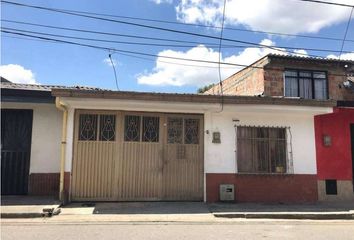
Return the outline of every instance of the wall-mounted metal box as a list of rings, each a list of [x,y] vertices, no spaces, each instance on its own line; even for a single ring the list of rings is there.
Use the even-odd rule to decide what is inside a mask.
[[[235,199],[235,188],[234,184],[220,184],[219,191],[219,195],[220,201],[234,201]]]
[[[221,143],[221,136],[220,132],[213,132],[212,137],[213,135],[212,143]]]

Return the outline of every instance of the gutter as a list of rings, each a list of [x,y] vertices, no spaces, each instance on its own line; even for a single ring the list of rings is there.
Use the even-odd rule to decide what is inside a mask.
[[[60,177],[59,196],[59,200],[64,203],[65,199],[64,184],[65,164],[66,147],[67,129],[67,121],[68,113],[67,106],[61,102],[59,97],[56,97],[55,104],[56,102],[56,106],[59,110],[63,111],[63,119],[62,130],[61,149],[60,169]]]

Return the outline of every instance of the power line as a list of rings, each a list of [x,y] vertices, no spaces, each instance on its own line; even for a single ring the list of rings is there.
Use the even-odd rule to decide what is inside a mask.
[[[218,62],[205,60],[195,59],[182,58],[176,57],[164,56],[147,53],[131,51],[112,48],[94,45],[75,42],[62,40],[58,39],[44,37],[27,34],[8,31],[6,30],[1,30],[1,32],[17,35],[28,37],[36,38],[44,40],[54,41],[55,42],[86,47],[113,52],[119,52],[120,54],[124,53],[125,54],[134,54],[152,57],[159,57],[169,59],[177,60],[194,62],[203,63],[214,64],[218,64]],[[222,62],[219,64],[238,67],[251,68],[263,69],[263,67],[254,66],[242,64],[232,63],[226,62]],[[331,75],[338,76],[342,76],[346,77],[348,75],[338,74],[333,74]],[[273,69],[271,68],[267,68],[271,70]],[[273,70],[277,70],[279,69],[275,69]]]
[[[138,52],[125,50],[106,47],[89,44],[87,44],[75,42],[63,40],[51,38],[38,36],[27,34],[15,32],[13,32],[5,30],[1,30],[1,32],[28,37],[36,38],[44,40],[53,41],[61,43],[65,43],[73,45],[75,45],[92,48],[101,50],[119,52],[134,54],[143,55],[145,56],[158,57],[177,60],[186,61],[197,62],[213,64],[218,64],[218,62],[203,60],[190,59],[174,57],[166,56],[164,56],[153,54]],[[242,67],[246,67],[249,65],[240,64],[226,63],[224,62],[220,64],[226,65]]]
[[[145,57],[137,56],[133,54],[122,53],[118,53],[121,55],[138,59],[146,60],[148,61],[165,63],[173,65],[178,65],[190,67],[210,68],[218,68],[218,66],[211,66],[201,65],[185,64],[173,62],[164,61],[154,57],[149,58]],[[51,40],[38,39],[29,37],[20,37],[14,36],[2,35],[2,37],[17,39],[24,40],[33,41],[37,41],[49,43],[56,43],[60,44],[60,42],[58,42]],[[221,67],[224,69],[235,69],[235,67]]]
[[[345,4],[336,2],[331,2],[316,0],[296,0],[298,1],[307,2],[316,3],[330,5],[338,6],[347,7],[352,7],[350,8],[354,7],[354,5]]]
[[[90,41],[103,42],[115,43],[133,45],[142,45],[153,46],[164,47],[162,46],[169,47],[188,47],[192,48],[197,47],[205,47],[212,48],[218,46],[215,44],[209,45],[205,45],[205,43],[200,42],[196,42],[197,46],[193,45],[187,45],[165,44],[147,43],[141,42],[121,41],[102,39],[82,37],[70,36],[71,35],[54,34],[35,31],[31,31],[22,29],[17,29],[13,28],[3,27],[2,29],[14,31],[18,31],[23,32],[37,34],[41,35],[58,37],[65,38],[81,40],[86,40]],[[342,52],[347,53],[351,53],[353,52],[347,51],[342,51],[331,49],[306,48],[301,47],[301,48],[296,47],[284,46],[276,46],[279,48],[285,48],[293,50],[304,50],[320,52],[324,52],[337,53]],[[250,47],[259,48],[265,48],[260,46],[240,45],[223,45],[220,47],[225,48],[246,48]],[[202,46],[199,45],[204,45]]]
[[[351,20],[354,8],[353,6],[351,9],[351,10],[348,21],[347,23],[345,32],[341,47],[340,53],[339,56],[339,60],[341,57],[341,55],[344,47],[345,41],[349,27]]]
[[[163,47],[197,47],[199,46],[191,45],[185,45],[165,44],[146,43],[142,42],[135,42],[121,41],[102,39],[93,38],[79,37],[66,35],[56,34],[46,33],[34,31],[30,31],[22,29],[18,29],[12,28],[2,27],[2,29],[6,30],[17,31],[41,35],[58,37],[65,38],[80,40],[86,40],[100,42],[117,43],[121,44],[136,45],[152,46]],[[246,46],[228,46],[227,47],[243,48]],[[212,46],[204,45],[207,47],[215,47],[218,45],[210,45]]]
[[[226,0],[224,0],[223,10],[222,21],[222,25],[220,35],[219,46],[218,63],[218,69],[219,83],[221,91],[221,108],[220,112],[222,112],[224,108],[223,88],[222,83],[221,70],[220,65],[221,67],[221,47],[222,43],[224,22],[225,18]]]
[[[112,66],[113,67],[115,80],[117,91],[119,91],[119,89],[117,77],[116,72],[115,65],[111,57],[111,53],[108,55]]]
[[[83,29],[74,28],[62,27],[50,25],[48,25],[33,23],[18,21],[9,20],[5,19],[1,19],[2,22],[14,23],[24,25],[35,26],[53,29],[57,29],[71,31],[88,33],[95,34],[113,36],[142,39],[151,40],[163,41],[170,42],[189,43],[194,44],[201,44],[200,42],[172,39],[149,37],[138,35],[121,34],[117,33],[107,32],[98,31]],[[203,43],[210,45],[215,44],[213,43]]]
[[[222,27],[218,26],[201,24],[187,23],[171,21],[155,19],[147,18],[135,17],[120,15],[107,14],[84,11],[73,10],[57,8],[52,8],[59,11],[66,11],[75,13],[86,14],[97,16],[101,16],[126,19],[144,21],[162,23],[172,24],[177,25],[191,26],[209,28],[219,29]],[[312,39],[318,39],[336,41],[341,41],[343,40],[339,38],[320,36],[314,36],[299,34],[294,34],[284,33],[265,31],[245,29],[232,27],[224,27],[225,30],[227,30],[247,32],[263,34],[274,35],[293,37],[307,38]],[[346,39],[346,41],[350,42],[354,42],[354,40],[352,39]]]
[[[154,26],[136,23],[124,21],[105,18],[100,17],[96,17],[83,14],[74,13],[68,11],[58,10],[51,8],[44,7],[33,5],[19,3],[7,1],[2,1],[2,2],[19,6],[32,8],[61,13],[70,15],[83,17],[93,19],[104,21],[112,22],[122,24],[130,25],[138,27],[153,29],[161,31],[173,32],[174,33],[189,35],[219,40],[221,38],[219,37],[202,34],[184,31]],[[245,41],[226,38],[221,39],[224,41],[234,42],[253,45],[260,46],[278,51],[284,52],[288,53],[288,51],[280,49],[275,47],[257,43]],[[299,55],[308,56],[319,57],[319,56],[300,53],[297,54]]]

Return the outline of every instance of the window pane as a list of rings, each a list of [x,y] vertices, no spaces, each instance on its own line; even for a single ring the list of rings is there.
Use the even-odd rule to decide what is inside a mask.
[[[306,99],[311,99],[313,98],[312,93],[312,83],[311,79],[301,78],[299,79],[300,91],[300,97]]]
[[[140,116],[134,116],[128,115],[126,116],[125,117],[125,121],[124,136],[124,140],[127,141],[140,141]]]
[[[271,165],[271,172],[276,173],[281,173],[286,172],[286,129],[282,128],[271,128],[270,131],[270,135],[271,137],[269,143],[269,154]]]
[[[299,72],[299,77],[311,78],[311,72],[306,71],[303,71]]]
[[[175,143],[182,144],[183,119],[181,118],[168,118],[168,143]]]
[[[293,77],[297,77],[297,71],[294,71],[288,70],[286,71],[285,72],[285,76]]]
[[[325,72],[314,72],[313,75],[314,78],[317,78],[326,79],[326,75]]]
[[[237,128],[237,160],[238,172],[257,173],[282,173],[286,172],[286,128],[253,127],[241,127],[243,126]]]
[[[102,141],[115,141],[115,128],[116,116],[114,115],[100,115],[100,133],[99,140]]]
[[[288,97],[298,97],[298,83],[297,78],[287,77],[285,79],[285,96]]]
[[[198,144],[199,142],[199,119],[185,119],[185,128],[184,132],[185,138],[184,143],[187,144]]]
[[[314,80],[315,90],[315,99],[320,99],[322,100],[327,99],[327,93],[326,80],[324,79],[316,79]]]
[[[97,128],[97,120],[98,116],[95,114],[80,114],[79,119],[79,140],[84,141],[92,141],[96,140]]]
[[[238,127],[237,130],[237,162],[238,172],[242,172],[247,173],[258,172],[254,169],[253,158],[253,141],[254,133],[253,128],[249,127]]]
[[[143,139],[141,139],[145,142],[158,142],[159,140],[159,117],[143,117]]]

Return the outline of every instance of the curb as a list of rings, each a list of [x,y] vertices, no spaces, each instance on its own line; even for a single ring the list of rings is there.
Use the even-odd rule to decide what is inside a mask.
[[[1,218],[38,218],[46,216],[43,214],[45,213],[1,213]]]
[[[268,219],[299,219],[306,220],[304,219],[313,220],[350,220],[354,219],[354,214],[352,213],[213,213],[214,216],[218,218],[238,218],[255,219],[259,218]]]
[[[61,213],[61,209],[59,207],[57,208],[52,208],[48,209],[44,208],[43,211],[43,212],[22,213],[1,213],[1,218],[38,218],[47,217],[51,217],[54,215],[58,215]]]

